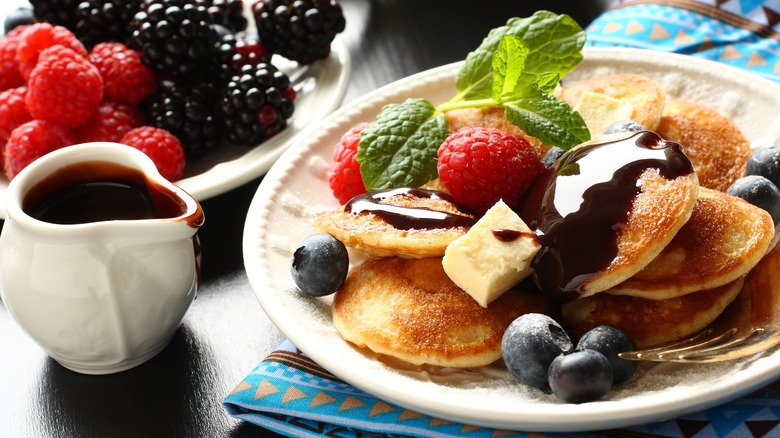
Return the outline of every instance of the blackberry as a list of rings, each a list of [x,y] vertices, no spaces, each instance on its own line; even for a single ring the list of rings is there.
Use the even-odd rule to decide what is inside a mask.
[[[253,6],[253,14],[261,40],[268,49],[288,59],[296,61],[300,64],[309,64],[319,59],[326,58],[330,52],[330,45],[336,35],[344,30],[345,20],[341,7],[335,0],[259,0]]]
[[[148,117],[150,126],[164,129],[177,137],[181,143],[184,150],[185,156],[188,160],[200,158],[208,152],[218,147],[221,138],[219,124],[216,115],[219,93],[219,89],[212,83],[206,79],[174,82],[170,81],[161,81],[156,92],[148,98],[142,102],[141,108]]]
[[[101,42],[114,42],[127,43],[132,32],[131,22],[141,6],[142,0],[83,0],[78,6],[76,13],[78,18],[75,24],[75,34],[88,49]]]
[[[226,83],[245,65],[256,65],[260,63],[270,63],[270,57],[263,45],[260,43],[259,38],[256,34],[248,32],[240,32],[238,33],[224,33],[221,38],[221,41],[218,47],[219,70],[218,75],[221,83]],[[222,26],[217,25],[218,28]]]
[[[214,23],[224,26],[234,33],[240,32],[246,30],[248,25],[248,20],[244,15],[244,8],[242,0],[200,0],[205,3]]]
[[[81,0],[29,0],[33,7],[34,14],[37,21],[47,22],[53,25],[57,25],[65,27],[74,32],[78,18],[76,14],[77,7]]]
[[[273,136],[287,126],[287,120],[293,115],[295,92],[292,88],[288,76],[269,63],[261,63],[256,66],[246,65],[233,77],[223,90],[221,104],[221,112],[224,132],[230,142],[239,145],[254,146]]]
[[[216,53],[217,35],[212,19],[203,3],[183,0],[146,0],[134,19],[130,45],[141,53],[143,62],[155,72],[176,77],[188,76],[202,72],[204,66],[210,66]]]

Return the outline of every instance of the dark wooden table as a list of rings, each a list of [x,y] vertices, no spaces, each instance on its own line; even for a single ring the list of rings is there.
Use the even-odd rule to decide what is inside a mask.
[[[252,182],[202,203],[207,218],[201,233],[203,245],[202,288],[170,346],[150,361],[132,370],[107,376],[86,376],[67,370],[48,357],[14,322],[0,301],[0,437],[165,437],[274,436],[270,431],[230,418],[221,407],[221,400],[250,371],[283,340],[283,335],[272,324],[256,301],[245,274],[242,256],[242,231],[247,209],[260,181],[261,177]],[[512,16],[529,16],[540,7],[572,16],[584,27],[606,8],[606,0],[552,0],[543,3],[514,0],[340,0],[347,20],[347,28],[343,34],[352,58],[352,73],[344,105],[368,92],[406,76],[447,63],[462,60],[470,50],[475,49],[490,29],[502,25]]]

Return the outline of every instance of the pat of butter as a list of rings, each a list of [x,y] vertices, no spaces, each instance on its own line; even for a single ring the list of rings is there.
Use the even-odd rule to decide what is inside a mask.
[[[631,119],[633,110],[632,104],[603,94],[592,92],[585,92],[574,108],[583,118],[586,123],[593,138],[600,136],[607,127],[612,123],[619,120]]]
[[[483,308],[532,273],[531,262],[541,246],[533,233],[518,215],[503,202],[499,201],[485,213],[483,217],[473,225],[467,233],[449,244],[445,251],[442,263],[445,271],[452,281],[476,300]]]

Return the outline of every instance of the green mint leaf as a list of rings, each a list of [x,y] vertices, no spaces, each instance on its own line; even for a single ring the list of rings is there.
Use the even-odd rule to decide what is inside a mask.
[[[438,114],[435,107],[429,102],[423,99],[409,99],[401,104],[390,104],[385,106],[377,117],[375,123],[368,126],[361,133],[356,160],[361,163],[360,170],[366,188],[370,191],[382,190],[390,187],[419,186],[437,177],[436,158],[438,149],[448,135],[448,123],[444,114]]]
[[[517,100],[504,104],[506,117],[529,135],[537,138],[547,145],[555,145],[565,150],[590,139],[590,133],[582,117],[567,104],[548,94],[543,93],[530,86],[526,94]]]
[[[529,50],[523,73],[528,83],[539,73],[557,73],[562,77],[576,67],[582,60],[581,50],[585,42],[585,31],[568,15],[559,15],[549,11],[538,11],[529,18],[511,18],[506,25],[492,30],[477,49],[468,54],[464,65],[456,74],[455,79],[458,92],[467,100],[491,99],[493,87],[493,73],[492,56],[499,48],[503,36],[512,35],[520,38]]]
[[[525,60],[529,52],[528,47],[519,38],[509,35],[505,35],[501,40],[499,48],[494,54],[492,59],[493,79],[492,95],[494,101],[499,101],[504,97],[512,95],[517,87],[525,65]]]
[[[510,29],[508,33],[520,37],[531,49],[526,63],[527,67],[525,73],[532,76],[542,73],[553,72],[557,73],[562,77],[572,71],[583,59],[581,51],[585,43],[586,36],[584,31],[575,20],[567,15],[558,15],[549,11],[539,11],[528,19],[513,18],[508,21],[507,25]]]
[[[542,92],[549,94],[553,92],[559,84],[560,80],[560,74],[551,72],[549,73],[542,73],[533,78],[532,84]]]

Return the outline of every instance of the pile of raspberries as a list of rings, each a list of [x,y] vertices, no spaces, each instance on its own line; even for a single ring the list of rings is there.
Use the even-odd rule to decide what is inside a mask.
[[[185,162],[182,146],[176,137],[164,130],[145,125],[145,117],[139,108],[139,103],[157,89],[155,74],[141,62],[139,54],[121,43],[107,42],[97,44],[89,52],[71,31],[64,27],[42,22],[14,28],[0,43],[0,156],[3,172],[11,180],[32,161],[49,152],[69,145],[94,141],[107,141],[125,144],[141,149],[154,161],[162,175],[171,182],[181,178]]]

